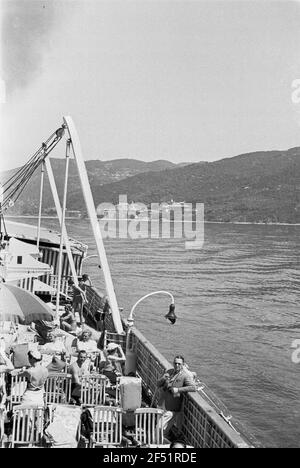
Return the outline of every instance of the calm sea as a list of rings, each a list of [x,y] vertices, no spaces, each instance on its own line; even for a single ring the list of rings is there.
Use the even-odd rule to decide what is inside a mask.
[[[292,362],[292,342],[300,337],[299,294],[299,276],[300,226],[205,224],[205,246],[199,251],[186,251],[182,240],[106,240],[105,244],[119,304],[127,316],[133,304],[146,293],[162,289],[172,292],[176,300],[177,323],[173,326],[163,318],[168,309],[169,301],[167,296],[155,296],[143,302],[136,311],[136,325],[169,360],[177,353],[183,354],[191,367],[222,401],[234,417],[264,446],[285,447],[300,447],[300,365]],[[89,254],[96,253],[87,220],[73,220],[68,222],[68,233],[89,245]],[[85,261],[85,271],[89,273],[98,288],[103,289],[103,282],[96,257]],[[44,227],[57,227],[54,220],[45,220]]]

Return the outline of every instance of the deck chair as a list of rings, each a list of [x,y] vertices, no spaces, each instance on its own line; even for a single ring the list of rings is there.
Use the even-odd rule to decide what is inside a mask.
[[[60,404],[53,406],[52,419],[51,417],[50,423],[47,427],[45,432],[52,447],[53,448],[76,448],[78,444],[78,437],[80,429],[81,411],[81,407],[76,406]]]
[[[11,377],[11,391],[9,399],[10,399],[10,410],[12,410],[13,406],[16,405],[20,405],[21,403],[22,397],[27,387],[27,382],[25,378],[18,375],[16,375]]]
[[[107,379],[104,375],[98,374],[95,375],[91,374],[92,375],[83,376],[81,383],[81,395],[80,399],[81,399],[82,406],[94,406],[101,405],[105,404],[106,392],[106,383]]]
[[[32,447],[40,444],[44,431],[44,407],[19,405],[13,408],[13,427],[11,441],[11,448],[14,448],[16,445]]]
[[[111,383],[110,377],[110,373],[108,372],[107,372],[103,375],[105,376],[107,380],[106,385],[106,395],[108,399],[112,403],[108,403],[114,406],[121,406],[120,403],[121,400],[120,395],[120,377],[116,377],[114,373],[115,380],[116,380],[114,384]],[[106,399],[106,404],[108,404],[107,401]]]
[[[4,430],[5,412],[5,407],[1,406],[0,407],[0,448],[4,447],[3,446],[5,433]]]
[[[164,411],[160,409],[152,408],[140,408],[135,410],[135,437],[136,441],[143,445],[162,445],[164,440],[163,431],[162,418]]]
[[[126,351],[126,334],[121,334],[109,332],[106,329],[104,332],[104,349],[106,348],[108,344],[112,342],[117,344],[121,345],[124,352]]]
[[[93,431],[90,442],[90,448],[103,447],[107,447],[116,446],[120,445],[122,438],[122,417],[123,411],[121,408],[109,406],[96,406],[93,411]]]
[[[50,374],[45,383],[45,400],[47,404],[64,404],[69,403],[71,395],[71,374],[57,373],[55,374]]]

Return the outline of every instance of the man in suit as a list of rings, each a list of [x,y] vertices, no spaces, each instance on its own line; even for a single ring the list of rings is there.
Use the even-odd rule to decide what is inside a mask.
[[[164,435],[167,439],[174,424],[175,424],[180,432],[182,421],[182,411],[183,395],[188,392],[196,392],[196,385],[194,381],[192,373],[188,371],[185,365],[185,361],[183,356],[177,355],[174,359],[174,368],[168,371],[158,380],[157,385],[161,390],[160,400],[159,401],[158,406],[164,409],[163,421]]]

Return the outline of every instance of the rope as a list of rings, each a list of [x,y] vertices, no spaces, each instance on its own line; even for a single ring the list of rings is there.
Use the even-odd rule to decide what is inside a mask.
[[[46,145],[49,143],[56,133],[57,132],[53,132],[53,134],[47,139],[45,143],[42,144],[42,147],[39,148],[27,162],[24,166],[23,166],[15,173],[5,182],[4,186],[16,178],[20,175],[21,175],[25,168],[29,165],[31,161],[33,161],[36,157],[41,151],[43,148],[44,150],[44,145],[48,146]]]
[[[39,166],[43,163],[45,159],[56,146],[62,138],[64,133],[64,125],[52,133],[52,134],[33,155],[26,164],[14,173],[3,185],[3,202],[1,206],[1,213],[9,208],[13,204],[15,204],[23,192],[32,176]]]

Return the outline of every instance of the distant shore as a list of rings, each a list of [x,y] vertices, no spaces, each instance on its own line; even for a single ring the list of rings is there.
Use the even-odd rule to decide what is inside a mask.
[[[204,221],[205,224],[227,224],[248,225],[256,225],[273,226],[271,225],[278,226],[300,226],[300,223],[274,223],[252,222],[245,222],[231,221],[227,222],[219,221]],[[34,219],[38,219],[38,216],[24,215],[8,215],[4,217],[7,218]],[[69,220],[80,220],[87,219],[89,218],[71,217],[67,217],[64,219]],[[58,216],[42,216],[42,219],[53,219],[58,220]],[[129,221],[133,218],[128,218]],[[165,221],[170,221],[167,219],[165,219]],[[178,221],[176,222],[180,222],[182,221]]]
[[[18,218],[25,219],[23,218],[34,219],[38,219],[38,216],[24,215],[6,215],[5,218]],[[58,217],[56,216],[42,216],[42,219],[54,219],[58,220]],[[65,219],[75,219],[79,220],[83,218],[77,217],[67,217],[66,215]]]

